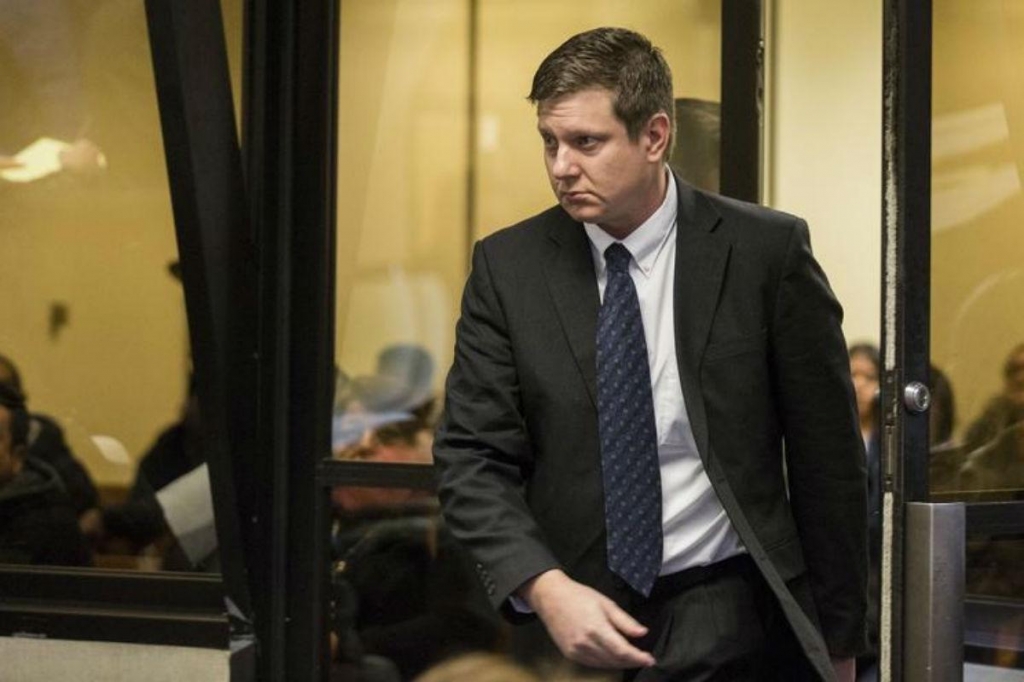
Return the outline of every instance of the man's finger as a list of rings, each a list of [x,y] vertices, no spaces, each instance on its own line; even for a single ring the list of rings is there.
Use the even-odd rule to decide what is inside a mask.
[[[611,623],[616,629],[627,637],[634,638],[647,634],[648,629],[613,602],[609,601],[605,607],[605,611],[608,618]]]
[[[607,635],[602,643],[606,667],[623,668],[645,667],[653,665],[655,661],[654,657],[648,652],[642,650],[633,645],[617,632],[613,631]]]

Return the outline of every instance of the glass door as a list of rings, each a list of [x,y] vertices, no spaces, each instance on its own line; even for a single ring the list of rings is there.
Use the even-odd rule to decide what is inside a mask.
[[[1024,672],[1024,496],[1024,321],[1018,313],[1024,288],[1024,243],[1022,239],[1024,148],[1024,8],[1018,2],[937,0],[926,3],[887,2],[886,29],[884,367],[882,401],[885,418],[882,463],[884,501],[881,679],[919,679],[922,656],[942,668],[940,645],[955,629],[954,653],[963,656],[954,674],[969,680],[1020,679]],[[961,522],[945,525],[944,517],[959,505]],[[930,522],[917,529],[913,516],[923,508]],[[947,565],[941,558],[944,547],[960,549]],[[914,595],[924,584],[931,591],[924,603]],[[932,539],[921,545],[922,532]]]
[[[1024,76],[1019,67],[1024,61],[1024,5],[991,0],[934,0],[932,48],[931,258],[930,355],[932,401],[929,438],[929,494],[934,501],[961,500],[967,504],[965,596],[965,677],[994,674],[988,668],[1013,668],[1024,677],[1024,491],[1024,322],[1019,309],[1024,296],[1024,193]]]

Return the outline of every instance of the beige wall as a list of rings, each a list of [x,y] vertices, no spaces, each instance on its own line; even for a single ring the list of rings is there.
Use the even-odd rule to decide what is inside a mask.
[[[880,333],[881,181],[882,3],[878,0],[839,3],[832,0],[775,0],[772,4],[773,28],[767,44],[772,67],[768,78],[767,178],[765,204],[805,217],[811,227],[812,245],[845,309],[844,330],[849,341],[869,340],[877,343]]]

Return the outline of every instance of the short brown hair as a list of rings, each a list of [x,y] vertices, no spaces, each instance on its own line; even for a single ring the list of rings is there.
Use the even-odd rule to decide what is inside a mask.
[[[663,112],[668,116],[671,132],[664,160],[670,159],[675,136],[674,101],[671,71],[661,51],[642,35],[626,29],[605,27],[590,30],[571,37],[545,58],[535,73],[528,100],[539,106],[552,99],[596,87],[603,87],[612,93],[614,114],[623,123],[631,140],[635,142],[643,128],[653,115]]]

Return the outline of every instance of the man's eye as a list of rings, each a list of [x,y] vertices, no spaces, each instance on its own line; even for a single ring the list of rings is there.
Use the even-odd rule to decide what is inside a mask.
[[[596,146],[597,142],[596,138],[589,136],[579,136],[576,142],[578,147],[583,149],[587,149]]]

